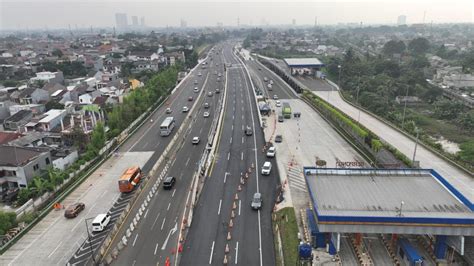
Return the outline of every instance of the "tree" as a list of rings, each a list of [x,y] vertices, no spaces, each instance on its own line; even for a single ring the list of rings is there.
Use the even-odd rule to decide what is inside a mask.
[[[50,101],[49,101],[45,104],[45,108],[47,112],[48,111],[52,109],[64,109],[64,105],[58,102],[59,101],[52,100]]]
[[[30,190],[25,188],[20,190],[18,195],[17,198],[17,203],[20,205],[22,205],[26,203],[30,199],[32,195]]]
[[[429,50],[430,46],[429,41],[426,39],[422,37],[421,37],[413,39],[409,42],[408,49],[415,55],[423,55]]]
[[[460,116],[459,120],[461,127],[469,131],[474,132],[474,110],[470,110],[469,112],[464,113]]]
[[[40,196],[44,194],[48,188],[49,185],[47,180],[44,179],[38,176],[36,176],[32,181],[31,186],[32,184],[32,190],[35,194],[35,196]]]
[[[60,59],[63,55],[63,52],[59,49],[55,49],[52,51],[52,55],[55,56],[59,57]]]
[[[0,235],[5,235],[7,231],[15,226],[16,226],[16,214],[13,212],[8,212],[0,211]]]
[[[458,154],[462,160],[472,163],[474,163],[474,140],[472,140],[461,144],[460,146],[460,150]]]
[[[91,136],[91,140],[87,148],[88,152],[91,151],[94,155],[98,155],[98,154],[100,150],[105,144],[105,140],[106,140],[105,136],[105,132],[103,124],[99,122],[94,129]]]
[[[465,108],[463,104],[456,101],[446,100],[448,99],[443,99],[434,103],[435,111],[434,113],[435,117],[442,119],[451,120],[455,119],[459,116],[458,115],[464,112]]]
[[[383,48],[383,52],[385,55],[392,56],[395,54],[401,54],[406,50],[406,46],[404,42],[400,40],[400,41],[391,40],[385,44]]]

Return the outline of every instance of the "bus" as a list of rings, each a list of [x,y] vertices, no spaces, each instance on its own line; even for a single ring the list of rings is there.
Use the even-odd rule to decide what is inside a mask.
[[[160,126],[160,135],[163,136],[169,136],[174,128],[175,126],[175,121],[173,117],[166,117],[165,119]]]
[[[283,117],[287,119],[291,118],[292,111],[291,110],[290,104],[286,102],[283,102],[282,113]]]
[[[118,183],[120,192],[125,193],[133,191],[133,190],[137,185],[140,181],[142,177],[142,172],[140,168],[141,167],[136,166],[126,169],[125,171],[120,178]]]

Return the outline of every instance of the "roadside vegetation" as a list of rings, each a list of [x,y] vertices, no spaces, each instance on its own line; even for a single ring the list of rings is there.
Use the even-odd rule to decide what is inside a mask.
[[[383,55],[375,56],[367,55],[363,56],[357,55],[350,47],[342,57],[331,57],[324,59],[327,63],[326,72],[333,81],[340,81],[342,92],[346,99],[361,106],[387,120],[415,137],[419,133],[419,138],[426,144],[461,164],[472,171],[474,167],[474,111],[459,102],[445,99],[440,88],[429,83],[425,77],[430,65],[426,57],[427,52],[442,53],[442,48],[430,46],[428,40],[421,38],[412,39],[407,45],[401,41],[388,41],[383,48]],[[460,62],[467,73],[474,68],[474,50],[470,50]],[[454,154],[444,150],[439,142],[441,138],[460,144],[460,151]],[[396,102],[396,96],[417,96],[420,102],[415,104],[410,104],[405,108],[405,104]]]
[[[276,258],[277,265],[294,265],[297,263],[298,255],[298,247],[299,243],[298,238],[298,228],[294,207],[286,207],[273,214],[273,218],[274,242]],[[282,247],[284,262],[283,260],[283,264],[280,259],[280,253],[278,247],[278,237],[277,235],[278,231],[282,241]],[[277,232],[276,227],[279,227]]]

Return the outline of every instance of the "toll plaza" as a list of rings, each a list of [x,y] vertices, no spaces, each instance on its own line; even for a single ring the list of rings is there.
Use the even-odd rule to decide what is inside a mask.
[[[330,254],[334,255],[340,251],[341,234],[351,235],[356,253],[364,235],[376,235],[382,239],[392,257],[394,263],[403,261],[411,265],[415,265],[431,258],[434,263],[442,262],[449,258],[449,251],[456,252],[462,256],[465,250],[474,247],[465,247],[464,237],[474,236],[474,206],[470,201],[433,169],[357,169],[304,167],[303,170],[307,187],[311,200],[311,206],[307,211],[308,223],[310,228],[313,247],[327,247]],[[421,238],[426,245],[423,252],[413,241]],[[357,255],[362,263],[363,253]],[[429,255],[419,255],[424,252]]]
[[[291,76],[292,75],[307,75],[316,76],[319,78],[323,78],[323,74],[321,72],[321,68],[325,66],[324,65],[319,59],[315,58],[285,58],[284,61],[286,64],[290,69]]]

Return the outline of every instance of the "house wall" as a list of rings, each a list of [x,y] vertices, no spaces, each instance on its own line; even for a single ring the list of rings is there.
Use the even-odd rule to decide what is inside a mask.
[[[2,177],[0,180],[6,180],[10,182],[18,183],[18,187],[27,187],[28,183],[36,176],[40,175],[42,170],[46,170],[50,166],[52,162],[50,152],[44,152],[34,159],[23,166],[15,167],[0,166],[0,170],[7,170],[16,172],[15,176]],[[47,158],[50,161],[47,164]]]
[[[65,157],[61,158],[59,158],[53,161],[53,167],[61,170],[65,170],[66,168],[75,162],[78,158],[78,153],[77,151],[73,151]]]

